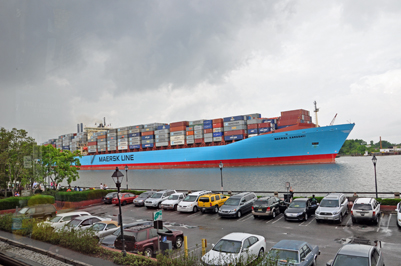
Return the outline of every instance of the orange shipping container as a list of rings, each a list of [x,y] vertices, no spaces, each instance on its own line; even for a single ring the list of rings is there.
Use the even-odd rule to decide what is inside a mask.
[[[194,131],[187,131],[186,134],[187,136],[194,135]]]
[[[106,137],[106,135],[101,135],[103,136],[98,136],[97,139],[105,139]]]
[[[189,122],[187,121],[180,121],[182,122],[178,122],[170,123],[170,128],[172,128],[182,126],[188,126]]]
[[[148,131],[146,132],[142,132],[142,136],[154,135],[154,131]]]
[[[218,123],[213,123],[213,128],[218,128],[223,127],[223,123],[221,122],[216,122]]]
[[[223,123],[223,119],[221,118],[217,118],[219,119],[213,119],[212,123],[213,121],[213,125],[215,123]]]
[[[205,134],[209,133],[213,133],[213,129],[204,129],[204,132]]]
[[[185,126],[170,127],[170,132],[181,131],[185,131],[186,130],[186,126],[184,125]]]

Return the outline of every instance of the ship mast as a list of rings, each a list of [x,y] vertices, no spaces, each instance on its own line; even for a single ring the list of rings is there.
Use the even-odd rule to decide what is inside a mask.
[[[318,102],[314,101],[315,111],[314,109],[316,122],[316,127],[318,127],[318,115],[317,114],[319,110],[319,108],[317,108],[317,103]]]

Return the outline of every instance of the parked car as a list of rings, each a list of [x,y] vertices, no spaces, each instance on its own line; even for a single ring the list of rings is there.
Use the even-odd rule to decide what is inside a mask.
[[[266,244],[264,236],[250,234],[246,233],[230,233],[219,240],[217,244],[215,245],[212,244],[213,248],[203,256],[202,255],[201,261],[203,265],[235,265],[239,263],[246,265],[250,263],[256,259],[263,256],[266,249]]]
[[[41,219],[45,220],[50,219],[56,216],[57,212],[56,208],[51,204],[40,204],[32,206],[27,206],[20,209],[16,214],[16,216],[20,216],[26,218],[32,218]]]
[[[177,192],[174,190],[164,190],[155,193],[145,201],[145,206],[148,208],[159,208],[160,210],[162,202],[168,198],[168,197]]]
[[[343,218],[348,212],[348,200],[344,194],[338,193],[331,193],[324,197],[321,202],[315,213],[316,221],[318,223],[324,220],[334,220],[340,223],[342,222]]]
[[[120,198],[121,205],[123,206],[130,203],[133,203],[134,199],[138,198],[137,197],[137,195],[130,193],[121,193]],[[116,197],[112,199],[112,203],[118,205],[118,197]]]
[[[302,220],[306,221],[310,215],[314,214],[318,206],[317,204],[312,204],[312,199],[308,198],[297,198],[292,201],[286,210],[285,209],[284,216],[285,220]]]
[[[260,198],[255,201],[254,202],[252,208],[252,213],[255,219],[262,216],[266,216],[274,218],[283,211],[287,208],[287,207],[284,201],[276,197],[272,197],[268,196],[269,197],[264,197]]]
[[[161,239],[161,235],[167,237],[167,240],[172,241],[173,246],[177,248],[181,248],[183,243],[183,239],[184,235],[182,231],[176,230],[171,230],[164,227],[158,230],[152,227],[154,225],[138,225],[124,230],[124,235],[126,251],[138,253],[142,253],[146,256],[150,257],[154,255],[158,250],[158,242]],[[116,238],[114,245],[116,249],[122,249],[122,239],[121,235]]]
[[[334,259],[326,263],[327,266],[340,266],[347,265],[380,266],[384,266],[384,260],[382,255],[381,250],[374,246],[361,244],[347,244],[340,248],[336,255]]]
[[[117,192],[112,192],[110,193],[109,193],[105,196],[102,198],[102,201],[106,204],[111,204],[114,197],[115,199],[117,196]]]
[[[177,210],[178,204],[183,200],[186,195],[183,193],[173,193],[175,194],[171,194],[165,201],[163,201],[161,205],[163,209],[173,210]]]
[[[96,236],[99,238],[99,239],[112,234],[117,230],[119,229],[119,226],[117,222],[115,221],[102,221],[94,224],[90,227],[89,228],[89,229],[94,231]]]
[[[395,210],[397,213],[397,225],[400,229],[401,227],[401,202],[397,204],[397,208]]]
[[[197,191],[199,192],[195,192],[191,193],[184,198],[184,200],[179,203],[177,210],[180,212],[194,212],[194,213],[198,211],[198,205],[197,207],[199,197],[206,194],[211,193],[211,191]]]
[[[209,193],[211,194],[206,194],[199,197],[198,202],[198,206],[201,210],[202,214],[208,211],[211,211],[215,213],[218,213],[219,208],[222,206],[229,197],[222,195],[224,194],[219,194]]]
[[[87,212],[82,212],[84,211],[80,212],[70,212],[66,213],[58,214],[50,220],[43,222],[44,224],[48,224],[55,229],[61,228],[72,220],[78,217],[83,216],[90,216],[91,214]]]
[[[352,223],[356,223],[360,221],[370,221],[378,225],[381,214],[380,207],[380,203],[373,198],[357,198],[354,202],[353,207],[352,205],[351,211]]]
[[[294,240],[281,240],[272,247],[267,255],[263,260],[258,266],[276,265],[283,265],[306,266],[316,266],[316,262],[317,256],[321,254],[318,245],[312,245],[304,241]]]
[[[64,228],[67,230],[84,230],[88,229],[94,224],[101,221],[109,221],[112,219],[108,218],[102,218],[95,216],[79,216],[81,217],[76,217],[76,218],[72,220],[68,223],[66,225]]]
[[[240,218],[242,215],[252,211],[252,207],[254,202],[257,198],[256,194],[252,192],[244,192],[230,197],[220,208],[218,213],[220,217],[235,217]]]
[[[100,239],[100,244],[107,247],[114,248],[114,243],[118,236],[120,236],[121,232],[121,227],[117,227],[119,228],[111,234]],[[136,226],[141,225],[153,226],[153,222],[151,221],[142,221],[140,222],[136,222],[127,224],[123,224],[124,230],[125,233],[126,229]]]
[[[133,202],[135,206],[145,206],[145,201],[155,193],[154,191],[146,191],[148,192],[144,192],[137,197]]]

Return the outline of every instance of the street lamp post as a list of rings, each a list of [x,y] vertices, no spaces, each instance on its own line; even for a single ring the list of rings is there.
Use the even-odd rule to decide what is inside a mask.
[[[223,195],[223,175],[222,177],[223,164],[224,163],[220,162],[219,166],[221,174],[221,192]]]
[[[126,172],[126,185],[128,191],[128,171],[127,173],[128,169],[128,167],[126,164],[125,168]]]
[[[372,160],[374,166],[375,178],[375,184],[376,198],[378,198],[377,182],[377,179],[376,168],[377,159],[374,154]]]
[[[120,194],[120,190],[121,184],[124,176],[119,170],[117,166],[116,169],[114,173],[112,174],[112,178],[115,183],[118,190],[117,196],[119,205],[119,211],[118,222],[120,226],[121,230],[122,242],[122,253],[124,257],[126,256],[125,245],[125,241],[124,237],[122,216],[121,207]]]

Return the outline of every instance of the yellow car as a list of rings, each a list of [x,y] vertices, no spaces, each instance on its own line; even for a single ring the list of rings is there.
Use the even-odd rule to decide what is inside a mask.
[[[211,211],[217,214],[219,209],[229,197],[222,194],[221,193],[217,194],[212,193],[210,194],[202,195],[198,200],[198,206],[203,214],[207,211]]]

